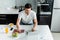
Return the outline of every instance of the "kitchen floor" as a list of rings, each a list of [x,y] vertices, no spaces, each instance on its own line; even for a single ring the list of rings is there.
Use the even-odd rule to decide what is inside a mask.
[[[60,33],[52,33],[54,40],[60,40]]]

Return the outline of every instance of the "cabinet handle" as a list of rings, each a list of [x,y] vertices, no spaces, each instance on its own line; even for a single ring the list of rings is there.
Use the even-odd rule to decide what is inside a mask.
[[[0,17],[6,17],[6,15],[0,15]]]
[[[0,18],[0,20],[6,20],[6,18]]]

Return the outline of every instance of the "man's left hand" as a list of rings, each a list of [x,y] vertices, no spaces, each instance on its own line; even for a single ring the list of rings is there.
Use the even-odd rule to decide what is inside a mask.
[[[37,29],[34,28],[32,28],[32,32],[33,32]]]

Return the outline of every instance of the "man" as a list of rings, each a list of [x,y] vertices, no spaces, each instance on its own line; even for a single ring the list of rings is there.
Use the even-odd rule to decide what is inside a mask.
[[[36,14],[32,9],[31,11],[32,5],[28,3],[25,5],[25,10],[21,11],[18,16],[17,23],[16,24],[18,32],[20,29],[21,28],[19,28],[21,24],[25,25],[29,25],[34,24],[33,29],[32,27],[32,31],[35,31],[36,30],[37,22]]]

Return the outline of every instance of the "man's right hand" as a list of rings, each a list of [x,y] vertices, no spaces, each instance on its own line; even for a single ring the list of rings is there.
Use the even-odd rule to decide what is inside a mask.
[[[18,33],[19,32],[21,32],[21,29],[19,28],[20,26],[20,19],[17,19],[16,25]]]
[[[19,29],[17,29],[18,33],[23,33],[24,31],[25,30]]]
[[[17,30],[20,34],[21,30],[21,29],[17,29]]]

